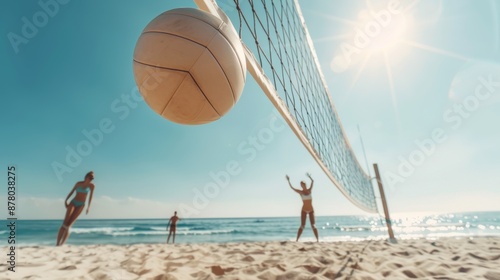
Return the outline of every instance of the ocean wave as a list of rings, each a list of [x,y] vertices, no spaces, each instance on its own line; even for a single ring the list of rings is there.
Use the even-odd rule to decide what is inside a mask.
[[[105,233],[105,235],[118,236],[128,236],[147,235],[164,235],[168,232],[164,231],[126,231],[122,232],[117,232]]]
[[[183,232],[177,232],[177,234],[190,235],[210,235],[223,234],[238,233],[239,231],[232,229],[230,230],[203,230],[191,231],[191,230]]]
[[[166,226],[160,226],[162,227],[156,226],[137,226],[132,228],[132,231],[164,231],[166,230]]]
[[[121,236],[144,235],[163,235],[168,233],[166,227],[97,227],[95,228],[72,228],[70,232],[77,234],[99,234],[115,236]],[[178,227],[175,234],[184,235],[200,235],[221,234],[225,234],[229,233],[238,232],[235,230],[213,230],[205,229],[202,227],[194,228],[182,227]]]
[[[194,230],[209,230],[212,228],[210,227],[196,226],[198,227],[192,227],[189,229]]]
[[[166,230],[166,226],[164,227],[151,227],[150,229],[154,231],[165,231]]]
[[[208,235],[227,234],[236,233],[239,231],[232,229],[234,230],[186,230],[176,231],[176,235]],[[115,232],[105,233],[106,235],[119,236],[126,236],[147,235],[165,235],[169,233],[165,230],[161,230],[163,231],[157,230],[159,231],[133,231]]]
[[[6,231],[0,231],[0,235],[5,234],[8,232]]]
[[[137,231],[142,231],[153,230],[152,227],[144,226],[138,226],[134,227],[130,230]]]
[[[109,233],[126,231],[130,231],[134,229],[133,227],[98,227],[96,228],[72,228],[70,232],[78,234],[95,233]]]

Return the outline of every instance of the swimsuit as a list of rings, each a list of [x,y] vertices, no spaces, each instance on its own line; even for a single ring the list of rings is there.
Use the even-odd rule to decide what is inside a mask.
[[[74,199],[70,202],[76,207],[79,207],[85,205],[85,202],[78,201]]]
[[[312,196],[310,192],[309,194],[305,195],[306,194],[300,194],[303,201],[304,200],[312,200]]]
[[[79,193],[88,193],[90,191],[90,187],[86,188],[82,187],[83,186],[79,186],[76,188],[76,192]]]
[[[305,195],[306,194],[300,194],[303,201],[310,200],[312,200],[312,196],[310,192],[309,194]],[[307,214],[311,213],[312,212],[314,211],[312,210],[301,210]]]
[[[79,193],[88,193],[90,191],[90,187],[85,188],[81,186],[79,186],[76,188],[76,192]],[[79,207],[85,205],[85,201],[79,201],[74,199],[70,202],[76,207]]]

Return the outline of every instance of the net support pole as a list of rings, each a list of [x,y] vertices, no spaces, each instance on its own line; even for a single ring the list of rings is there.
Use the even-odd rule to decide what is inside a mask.
[[[383,208],[385,217],[386,224],[388,229],[389,239],[390,242],[395,243],[396,241],[392,227],[392,223],[390,217],[384,190],[381,177],[379,171],[377,163],[373,164],[373,165],[378,185],[380,195]]]

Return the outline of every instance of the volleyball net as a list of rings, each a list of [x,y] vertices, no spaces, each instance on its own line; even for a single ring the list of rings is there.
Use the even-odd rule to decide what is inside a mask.
[[[298,0],[194,0],[200,9],[210,12],[228,23],[232,23],[244,46],[248,70],[300,140],[337,188],[356,206],[368,212],[377,213],[377,207],[371,179],[361,167],[351,147],[341,123],[329,92],[299,5]]]

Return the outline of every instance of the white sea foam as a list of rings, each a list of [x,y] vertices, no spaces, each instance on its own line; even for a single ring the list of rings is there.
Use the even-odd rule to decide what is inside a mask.
[[[109,234],[114,232],[129,231],[133,230],[133,227],[99,227],[95,228],[72,228],[70,232],[78,234],[93,233],[102,233]]]

